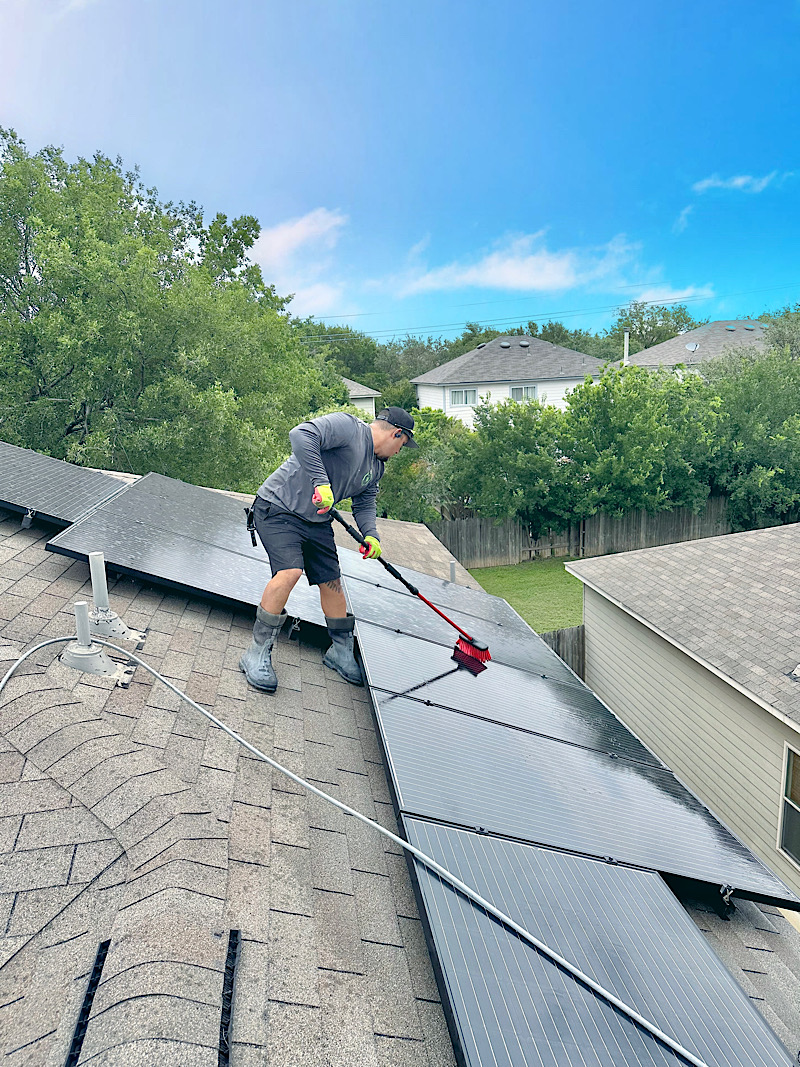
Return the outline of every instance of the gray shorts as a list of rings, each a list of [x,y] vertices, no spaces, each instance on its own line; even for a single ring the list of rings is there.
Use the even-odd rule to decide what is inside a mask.
[[[270,565],[273,575],[282,570],[303,569],[310,585],[319,585],[339,578],[341,573],[332,528],[332,521],[310,522],[294,514],[280,510],[260,497],[256,497],[254,504],[254,519],[257,532],[269,558]]]

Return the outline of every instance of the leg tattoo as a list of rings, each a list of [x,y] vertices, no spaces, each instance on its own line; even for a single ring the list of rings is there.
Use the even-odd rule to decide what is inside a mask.
[[[328,581],[324,583],[326,587],[330,590],[335,593],[342,594],[342,588],[340,579],[333,579],[335,580]]]

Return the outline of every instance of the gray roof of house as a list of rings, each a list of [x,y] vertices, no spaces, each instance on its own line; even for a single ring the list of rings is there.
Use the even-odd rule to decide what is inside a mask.
[[[243,939],[233,1003],[232,1067],[453,1065],[454,1057],[403,853],[388,841],[273,772],[138,669],[128,691],[59,664],[57,647],[40,651],[11,681],[2,696],[0,723],[0,1050],[6,1063],[37,1067],[65,1062],[99,943],[111,940],[78,1063],[124,1067],[217,1067],[224,968],[229,928],[241,929]],[[236,665],[251,636],[252,611],[228,609],[122,577],[111,586],[111,604],[131,625],[148,629],[143,657],[267,753],[396,832],[397,827],[367,695],[323,667],[316,637],[280,638],[275,656],[282,687],[271,697],[250,689]],[[44,638],[75,632],[71,604],[89,595],[87,566],[43,550],[52,529],[20,529],[19,518],[2,512],[0,523],[0,676],[23,649]]]
[[[478,384],[495,382],[549,380],[561,378],[582,378],[587,374],[600,375],[603,365],[602,360],[533,337],[508,335],[499,337],[413,379],[413,384]]]
[[[678,364],[695,365],[719,357],[729,348],[743,346],[764,349],[765,326],[757,320],[720,320],[711,322],[630,356],[630,363],[642,366],[674,366]],[[686,344],[698,344],[697,351],[688,351]]]
[[[585,560],[567,565],[569,571],[654,629],[702,664],[714,670],[770,709],[796,723],[800,723],[800,682],[788,675],[800,662],[800,523],[785,526],[709,538]]]
[[[347,387],[351,398],[355,398],[376,397],[381,395],[380,392],[373,389],[367,386],[344,377],[342,379]]]

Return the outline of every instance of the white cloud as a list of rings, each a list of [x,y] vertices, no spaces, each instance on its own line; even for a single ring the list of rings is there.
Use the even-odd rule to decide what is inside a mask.
[[[345,306],[344,283],[325,279],[333,269],[332,254],[348,221],[348,217],[340,211],[319,207],[299,218],[294,218],[262,230],[250,252],[250,258],[261,266],[266,282],[275,285],[280,294],[294,293],[295,297],[290,306],[292,313],[301,316],[351,312],[350,306]]]
[[[688,286],[681,288],[676,288],[665,284],[664,286],[654,285],[642,291],[634,298],[638,301],[666,304],[697,299],[708,299],[714,296],[713,286],[709,284],[702,286]]]
[[[331,251],[335,246],[348,219],[347,215],[320,207],[299,218],[286,221],[268,229],[262,229],[251,250],[251,258],[261,265],[266,273],[282,272],[293,268],[301,258]]]
[[[672,229],[674,234],[679,234],[684,232],[688,225],[688,218],[693,209],[693,205],[688,205],[682,209],[674,223]]]
[[[700,194],[711,189],[723,189],[754,193],[760,193],[778,177],[778,171],[774,171],[769,174],[761,177],[756,177],[749,175],[740,175],[725,179],[721,178],[716,174],[696,182],[692,187],[693,192]]]
[[[392,280],[399,296],[426,292],[475,288],[527,292],[551,292],[569,289],[616,277],[639,249],[620,235],[600,248],[550,250],[543,244],[544,230],[537,233],[510,238],[493,250],[476,259],[455,261],[433,269],[411,271]]]

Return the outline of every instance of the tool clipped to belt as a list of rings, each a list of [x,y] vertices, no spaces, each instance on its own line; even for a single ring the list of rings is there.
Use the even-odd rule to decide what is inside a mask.
[[[455,647],[452,658],[460,667],[464,668],[475,676],[486,670],[486,662],[492,659],[487,645],[475,639],[459,626],[427,598],[394,567],[379,555],[378,562],[413,595],[417,597],[460,634]],[[343,519],[336,509],[332,508],[330,512],[332,518],[342,525],[353,539],[364,545],[366,541],[362,534]]]
[[[243,509],[246,517],[246,529],[250,534],[253,547],[257,547],[256,532],[255,520],[254,516],[255,500],[252,505],[247,506]]]

